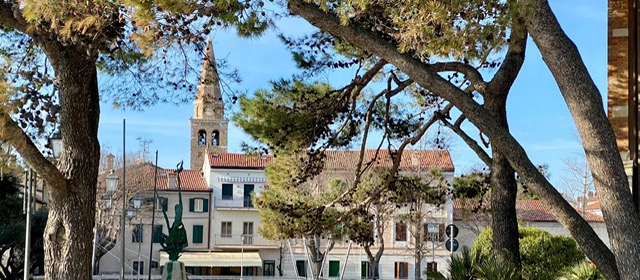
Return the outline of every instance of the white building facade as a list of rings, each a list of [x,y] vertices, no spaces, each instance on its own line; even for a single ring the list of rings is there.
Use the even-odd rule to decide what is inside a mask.
[[[228,120],[224,119],[224,104],[221,97],[218,75],[215,68],[213,47],[208,43],[199,86],[194,104],[194,116],[189,120],[191,125],[191,170],[185,170],[181,173],[182,201],[185,210],[182,220],[187,231],[189,245],[179,260],[185,263],[188,273],[193,276],[248,277],[304,278],[311,275],[310,263],[301,239],[283,240],[267,240],[258,233],[261,223],[258,211],[252,204],[251,197],[258,195],[268,186],[264,168],[275,159],[268,156],[227,153]],[[129,222],[126,228],[125,274],[160,274],[162,266],[169,260],[160,245],[160,231],[168,235],[168,227],[162,211],[164,206],[169,222],[175,219],[174,205],[178,203],[178,194],[175,184],[175,170],[160,169],[158,186],[160,199],[155,211],[155,222],[151,223],[150,211]],[[396,217],[389,221],[384,235],[385,249],[379,268],[381,279],[403,279],[414,278],[414,252],[415,238],[411,237],[410,226],[399,219],[404,209],[398,209]],[[344,279],[359,279],[368,277],[369,264],[363,248],[345,239],[337,242],[326,258],[322,273],[324,278],[336,278],[344,271]],[[443,227],[453,221],[453,203],[449,197],[447,202],[437,207],[432,205],[422,210],[430,213],[418,227],[426,231],[428,224],[436,225],[437,232],[430,236],[427,255],[420,261],[421,271],[425,270],[428,263],[435,262],[439,270],[444,270],[450,253],[443,248]],[[400,166],[402,170],[415,169],[426,171],[436,168],[440,170],[447,181],[452,182],[454,169],[449,153],[445,151],[423,151],[406,151]],[[330,151],[327,159],[325,175],[340,177],[350,172],[360,151]],[[100,274],[117,274],[120,270],[120,239],[116,245],[98,262]],[[368,149],[364,154],[368,160],[378,161],[377,167],[390,167],[391,158],[387,151],[374,152]],[[145,196],[149,198],[148,186],[153,186],[153,181],[147,180]]]

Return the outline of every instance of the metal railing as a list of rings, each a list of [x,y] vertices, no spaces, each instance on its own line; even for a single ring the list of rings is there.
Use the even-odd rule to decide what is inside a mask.
[[[245,197],[244,200],[243,206],[246,208],[253,208],[253,206],[250,196],[249,198]]]
[[[236,247],[245,246],[279,246],[279,241],[274,241],[268,240],[260,235],[256,234],[249,235],[244,233],[244,239],[242,234],[234,235],[227,235],[215,234],[214,237],[214,246],[238,246]]]

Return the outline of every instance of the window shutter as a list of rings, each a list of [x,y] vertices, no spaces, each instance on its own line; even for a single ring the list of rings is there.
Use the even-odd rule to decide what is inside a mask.
[[[331,260],[333,261],[329,261],[329,277],[338,277],[339,275],[340,267],[340,263],[339,261],[335,261]]]
[[[168,198],[164,197],[162,197],[160,198],[161,202],[162,210],[165,211],[167,211],[168,207]]]
[[[403,270],[403,275],[402,275],[404,279],[408,278],[408,264],[407,262],[403,262],[404,265]]]
[[[203,199],[203,212],[208,212],[209,205],[208,204],[209,200],[207,199]]]
[[[152,242],[155,243],[160,243],[162,240],[162,232],[163,226],[161,225],[156,225],[153,227],[152,236]]]
[[[190,212],[194,212],[194,200],[195,200],[194,198],[190,198],[189,201],[189,210]]]
[[[203,242],[203,226],[201,225],[193,225],[193,228],[192,241],[194,244]]]
[[[440,242],[444,242],[446,238],[445,229],[445,225],[446,224],[442,223],[440,224],[439,225],[439,236]]]

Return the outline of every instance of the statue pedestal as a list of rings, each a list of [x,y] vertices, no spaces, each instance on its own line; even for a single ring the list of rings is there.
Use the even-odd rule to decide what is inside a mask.
[[[184,263],[177,261],[173,262],[169,262],[165,263],[162,274],[162,280],[187,280],[185,267]]]

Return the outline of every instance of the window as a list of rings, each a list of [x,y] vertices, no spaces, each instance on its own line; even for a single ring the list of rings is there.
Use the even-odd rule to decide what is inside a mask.
[[[216,130],[214,130],[211,135],[212,141],[211,143],[213,147],[219,146],[219,132]]]
[[[167,211],[168,207],[168,199],[165,197],[158,197],[158,200],[156,206],[156,210],[160,210]]]
[[[133,261],[133,267],[134,273],[135,275],[144,274],[144,261],[139,261],[141,262],[135,261]]]
[[[198,130],[198,145],[200,146],[204,146],[206,143],[206,132],[204,130],[200,130],[199,132]]]
[[[332,260],[333,261],[329,261],[329,277],[338,277],[340,272],[340,261],[334,260],[336,261]]]
[[[253,222],[244,222],[243,225],[243,243],[244,245],[248,245],[253,244]]]
[[[253,207],[251,199],[251,195],[254,191],[254,185],[252,184],[245,184],[244,187],[244,193],[243,198],[244,200],[243,207],[247,208],[251,208]]]
[[[407,237],[406,232],[407,231],[406,224],[405,224],[402,222],[396,222],[395,227],[395,241],[407,241]]]
[[[370,263],[367,261],[362,261],[361,264],[361,279],[368,279],[370,275],[369,275],[371,270]]]
[[[203,226],[201,225],[193,225],[192,242],[195,244],[199,243],[203,243]]]
[[[221,225],[221,237],[224,238],[231,238],[232,236],[232,222],[222,222]]]
[[[162,234],[163,226],[161,225],[155,225],[153,226],[152,235],[152,242],[155,243],[160,243],[162,240]]]
[[[151,261],[151,268],[157,268],[159,267],[159,263],[156,261]]]
[[[222,184],[222,200],[233,200],[233,185],[231,184]]]
[[[132,234],[132,243],[142,243],[143,241],[143,225],[138,224],[133,227]]]
[[[192,212],[208,212],[208,199],[198,198],[191,198],[189,201],[189,211]]]
[[[399,279],[407,279],[408,277],[408,263],[406,262],[395,262],[395,269],[394,278]]]
[[[305,261],[303,260],[300,260],[296,261],[296,267],[298,275],[298,276],[302,277],[306,277],[306,270]]]
[[[243,274],[247,276],[253,276],[254,274],[254,267],[249,267],[245,266],[244,268],[243,266]]]
[[[443,242],[445,238],[445,232],[444,234],[445,226],[445,225],[441,223],[442,224],[437,224],[437,227],[436,232],[429,232],[428,223],[424,224],[424,240],[429,241],[439,242]]]
[[[263,276],[275,276],[275,261],[273,260],[265,260],[263,263]]]

